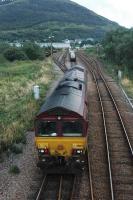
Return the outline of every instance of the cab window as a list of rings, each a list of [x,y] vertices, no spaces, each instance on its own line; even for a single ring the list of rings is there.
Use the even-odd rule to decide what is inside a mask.
[[[40,136],[57,136],[56,126],[56,122],[50,121],[38,121],[37,124],[37,135]]]
[[[62,129],[62,135],[65,136],[82,136],[83,129],[82,124],[81,122],[77,121],[72,121],[68,122],[63,122]]]

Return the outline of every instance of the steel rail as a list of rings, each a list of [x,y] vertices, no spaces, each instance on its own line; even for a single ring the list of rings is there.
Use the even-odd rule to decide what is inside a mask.
[[[113,96],[113,95],[104,77],[103,76],[103,75],[99,67],[99,65],[96,60],[92,58],[91,60],[91,64],[94,63],[95,63],[95,66],[97,66],[97,71],[98,69],[99,74],[101,77],[105,85],[110,96],[112,100],[116,110],[117,110],[117,113],[121,122],[121,124],[123,128],[124,133],[129,147],[132,157],[133,155],[133,148],[132,146],[129,138],[128,135],[125,124],[124,125],[124,121],[121,114],[117,104],[114,97]],[[85,58],[85,57],[83,58],[87,60],[85,61],[89,60]]]
[[[47,180],[46,182],[47,178],[47,175],[46,175],[43,180],[41,186],[37,195],[36,200],[40,200],[42,198],[42,194],[44,191],[44,187],[45,187]],[[60,179],[59,187],[57,195],[57,200],[62,200],[62,192],[63,178],[63,174],[62,176],[61,174]],[[70,198],[70,200],[72,200],[74,192],[74,188],[76,181],[75,175],[74,177],[74,182],[73,180],[72,190]]]
[[[111,163],[110,154],[109,145],[108,138],[107,129],[106,122],[105,113],[102,101],[102,99],[98,83],[96,79],[96,77],[93,70],[91,68],[90,71],[92,73],[96,86],[98,93],[99,98],[102,112],[103,124],[104,128],[104,132],[106,143],[107,156],[108,164],[108,171],[109,175],[110,185],[111,199],[114,200],[114,194],[113,183],[112,174]],[[88,63],[85,57],[80,55],[79,55],[80,57],[83,61],[84,62],[88,65],[88,64],[92,65],[92,61]]]
[[[62,193],[62,189],[63,177],[61,175],[59,188],[58,196],[58,200],[61,200]]]
[[[58,67],[59,66],[62,71],[64,72],[68,71],[67,70],[66,66],[65,66],[60,62],[56,59],[54,59],[55,65],[56,63]]]
[[[76,181],[76,176],[74,176],[74,178],[72,190],[70,200],[73,200],[74,192]]]
[[[36,198],[36,200],[40,200],[41,194],[43,190],[43,186],[44,187],[47,175],[46,175],[43,180],[40,188],[38,194]]]
[[[87,147],[87,153],[88,167],[89,174],[90,186],[91,196],[91,200],[94,200],[94,196],[93,185],[92,175],[91,170],[91,165],[89,155],[88,144]]]
[[[95,76],[95,80],[98,93],[101,106],[102,112],[103,121],[104,127],[104,131],[106,143],[107,155],[108,161],[109,173],[110,185],[111,195],[111,199],[114,200],[114,194],[113,183],[112,172],[111,165],[110,152],[108,139],[107,128],[105,114],[104,108],[101,95],[100,90],[98,83],[96,79],[96,78]]]
[[[63,180],[63,176],[61,176],[60,181],[59,189],[58,196],[58,200],[62,200],[62,190]],[[71,193],[70,200],[74,199],[73,198],[75,185],[76,183],[76,177],[74,174],[74,179],[72,187],[72,192]]]
[[[54,54],[52,58],[55,63],[56,64],[57,64],[64,73],[67,71],[67,68],[65,64],[65,59],[67,55],[67,50],[63,55],[63,57],[62,54],[58,56],[55,54]],[[60,59],[61,55],[62,56],[61,62]],[[63,60],[63,64],[62,62]]]
[[[105,86],[107,91],[108,91],[108,95],[109,94],[112,101],[114,107],[116,111],[117,115],[119,119],[119,122],[123,131],[123,135],[125,139],[126,143],[124,143],[128,145],[128,147],[129,151],[132,157],[133,157],[133,148],[129,138],[127,130],[125,124],[124,120],[119,109],[116,101],[108,84],[107,83],[106,79],[104,77],[100,68],[100,66],[98,62],[94,59],[91,59],[91,65],[92,63],[95,69],[93,70],[96,70],[103,82]],[[84,58],[86,61],[87,63],[88,59],[86,58]],[[110,167],[111,169],[111,164]]]
[[[123,126],[124,133],[126,137],[127,142],[132,156],[133,156],[133,147],[132,146],[129,138],[128,135],[125,124],[124,123],[122,116],[116,102],[108,85],[99,68],[98,69],[99,73],[102,79],[103,80],[106,87],[109,93],[115,107],[117,111],[119,118],[121,122],[122,128]],[[97,65],[98,66],[99,66],[97,62],[95,61]]]
[[[59,57],[57,56],[53,56],[53,58],[52,58],[55,64],[60,67],[60,68],[64,73],[65,71],[65,69],[61,62],[59,61],[60,55]]]
[[[91,170],[91,165],[89,155],[88,144],[87,147],[87,154],[88,168],[89,174],[90,186],[91,196],[91,200],[94,200],[94,196],[93,183],[92,175]],[[88,63],[83,59],[85,58],[80,57],[82,56],[78,54],[78,55],[83,61],[84,62],[88,65]],[[90,68],[90,72],[92,73],[94,80],[95,78],[95,77],[92,70]]]

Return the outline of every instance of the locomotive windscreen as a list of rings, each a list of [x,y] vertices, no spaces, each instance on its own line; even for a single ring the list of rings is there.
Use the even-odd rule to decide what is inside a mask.
[[[71,121],[67,122],[63,122],[62,127],[62,135],[65,136],[82,136],[83,132],[83,130],[82,123],[78,121]]]
[[[40,136],[57,136],[56,126],[56,122],[50,121],[38,121],[37,124],[37,135]]]
[[[83,135],[83,126],[82,122],[78,120],[74,121],[62,121],[58,122],[58,126],[56,121],[45,121],[41,120],[40,122],[40,120],[36,122],[36,135],[38,136],[45,137],[58,136],[60,135],[68,137],[79,137]]]

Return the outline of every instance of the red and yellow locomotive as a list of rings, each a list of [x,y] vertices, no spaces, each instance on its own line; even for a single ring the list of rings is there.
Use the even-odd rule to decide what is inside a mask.
[[[87,117],[86,87],[86,70],[82,67],[77,65],[67,71],[51,95],[47,99],[40,111],[35,120],[35,141],[36,147],[38,151],[38,166],[48,168],[56,164],[62,164],[70,168],[75,168],[75,166],[81,166],[84,162],[84,157],[86,149],[88,124]]]

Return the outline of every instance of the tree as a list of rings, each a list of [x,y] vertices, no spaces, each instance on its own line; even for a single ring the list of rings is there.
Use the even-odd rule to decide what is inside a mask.
[[[30,60],[43,59],[44,57],[44,53],[42,49],[37,45],[34,43],[26,43],[22,46],[24,47],[22,48],[25,53]]]
[[[126,66],[133,69],[133,29],[120,28],[107,34],[105,39],[103,42],[104,51],[107,58],[111,59],[113,62],[117,64],[122,66]]]
[[[7,49],[6,49],[3,54],[4,54],[4,56],[7,60],[11,61],[18,60],[26,60],[27,58],[26,54],[20,49],[15,47],[11,47]]]

